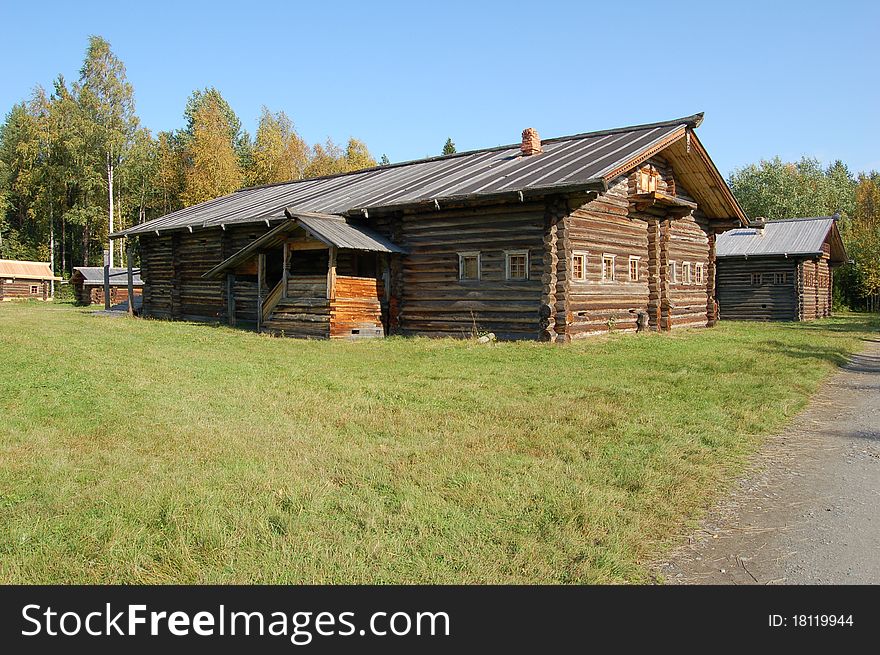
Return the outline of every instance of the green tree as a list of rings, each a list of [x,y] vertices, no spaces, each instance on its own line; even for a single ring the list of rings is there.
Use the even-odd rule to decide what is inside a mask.
[[[387,155],[383,153],[380,160],[379,164],[383,166],[389,165],[391,163],[390,160]]]
[[[113,53],[109,43],[99,36],[91,36],[78,81],[74,88],[82,116],[83,134],[93,167],[99,167],[101,159],[106,170],[108,218],[108,231],[114,232],[114,203],[119,189],[114,190],[114,177],[125,156],[138,123],[134,109],[133,88],[127,80],[125,66]],[[114,265],[114,249],[111,249],[110,264]]]
[[[241,121],[230,105],[218,90],[214,87],[207,87],[203,90],[195,90],[187,100],[184,111],[185,127],[181,136],[184,146],[188,146],[188,142],[194,136],[195,130],[196,116],[199,110],[206,105],[211,105],[217,108],[223,115],[230,143],[238,157],[241,170],[249,170],[252,162],[252,155],[250,137],[247,131],[243,129]]]
[[[454,154],[457,152],[455,144],[450,136],[446,141],[443,147],[442,151],[442,155],[449,155]]]
[[[253,148],[253,165],[250,178],[252,184],[259,185],[301,179],[309,163],[309,147],[295,130],[292,122],[283,111],[273,114],[264,106],[263,108]]]
[[[215,100],[210,98],[196,109],[191,127],[192,131],[187,144],[189,165],[185,175],[185,186],[182,196],[183,205],[189,206],[231,193],[240,187],[243,178],[239,158],[229,138],[230,130],[229,118],[222,105]]]
[[[729,184],[746,213],[752,217],[763,216],[771,220],[783,218],[828,215],[838,212],[844,215],[851,211],[855,183],[850,173],[841,162],[836,162],[825,170],[816,159],[805,158],[793,163],[784,162],[777,157],[733,171],[729,179]]]
[[[376,160],[373,158],[364,142],[352,137],[348,142],[345,150],[343,167],[345,172],[359,170],[377,166]]]

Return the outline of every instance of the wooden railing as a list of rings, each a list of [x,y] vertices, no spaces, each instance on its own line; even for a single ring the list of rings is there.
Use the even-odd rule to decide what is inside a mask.
[[[283,293],[283,279],[272,289],[263,302],[263,305],[261,311],[262,322],[265,322],[269,317],[281,298]]]

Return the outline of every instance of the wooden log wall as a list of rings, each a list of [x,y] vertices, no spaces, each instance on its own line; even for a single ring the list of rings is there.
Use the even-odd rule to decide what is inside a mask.
[[[474,330],[494,332],[499,339],[534,339],[538,335],[544,261],[543,237],[545,214],[544,201],[466,208],[454,208],[403,213],[395,242],[409,249],[409,254],[401,259],[401,280],[396,282],[392,271],[392,285],[399,285],[399,331],[405,335],[468,337]],[[529,255],[529,276],[527,280],[505,280],[505,250],[527,250]],[[459,280],[459,252],[479,251],[481,259],[481,280]]]
[[[828,261],[828,254],[824,252],[821,257],[801,260],[797,271],[799,298],[798,297],[799,313],[801,320],[810,320],[831,316],[832,292],[832,274]]]
[[[103,286],[88,286],[80,284],[74,287],[74,294],[78,304],[89,305],[104,305],[104,290]],[[111,285],[111,305],[119,304],[128,300],[128,291],[127,286]],[[142,287],[136,287],[134,290],[135,297],[141,296],[143,292]]]
[[[694,214],[672,221],[669,241],[668,260],[676,262],[678,270],[677,283],[669,282],[669,297],[670,301],[669,320],[669,327],[705,326],[708,322],[708,285],[707,274],[709,267],[709,227],[708,222],[699,211]],[[691,269],[691,282],[687,283],[681,271],[682,262],[689,262]],[[696,263],[702,264],[703,275],[702,282],[696,282]]]
[[[570,245],[565,259],[570,260],[573,252],[587,252],[586,280],[571,280],[567,332],[571,339],[613,330],[636,330],[638,311],[648,311],[649,291],[649,266],[657,265],[649,259],[649,222],[630,216],[629,197],[630,179],[622,176],[605,194],[573,210],[570,216]],[[602,259],[604,254],[615,255],[614,281],[602,281]],[[629,282],[629,256],[640,257],[638,282]]]
[[[345,339],[379,337],[384,336],[381,301],[384,291],[381,281],[376,278],[338,275],[336,279],[335,297],[330,301],[330,337]]]
[[[0,280],[0,300],[32,299],[45,300],[49,299],[49,281],[17,280],[9,281],[8,277]],[[37,287],[36,292],[32,293],[34,285]]]
[[[225,277],[219,280],[206,280],[201,278],[202,274],[261,235],[268,229],[263,225],[229,227],[226,231],[216,228],[156,235],[146,234],[138,236],[141,262],[141,276],[144,281],[143,315],[148,317],[202,321],[228,321],[227,282]],[[235,269],[232,286],[235,297],[235,311],[238,324],[253,324],[256,320],[257,282],[252,262]]]
[[[750,259],[726,257],[718,259],[716,281],[720,316],[721,320],[762,320],[787,321],[799,319],[800,310],[798,302],[801,270],[800,265],[795,259],[781,257],[754,257]],[[752,278],[754,273],[761,273],[761,285],[753,285]],[[786,282],[780,283],[776,281],[776,273],[785,275]]]

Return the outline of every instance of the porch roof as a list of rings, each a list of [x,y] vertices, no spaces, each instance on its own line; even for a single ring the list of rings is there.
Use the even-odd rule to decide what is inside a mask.
[[[202,278],[217,278],[225,271],[246,261],[261,251],[282,245],[291,233],[298,229],[303,230],[312,237],[328,245],[343,249],[391,253],[406,253],[403,249],[373,230],[353,223],[341,216],[310,212],[293,212],[285,210],[288,220],[275,227],[205,273]]]

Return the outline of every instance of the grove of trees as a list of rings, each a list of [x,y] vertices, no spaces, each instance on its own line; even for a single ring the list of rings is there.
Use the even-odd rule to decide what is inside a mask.
[[[245,187],[350,171],[377,165],[364,142],[352,138],[343,147],[330,140],[309,146],[295,130],[293,122],[283,111],[272,112],[264,106],[254,139],[247,133],[231,106],[214,87],[195,90],[185,104],[182,129],[154,134],[142,125],[135,111],[134,91],[126,76],[126,69],[103,37],[91,36],[77,81],[69,83],[59,75],[49,93],[38,86],[29,98],[13,106],[0,126],[0,258],[52,261],[56,272],[68,277],[74,266],[101,264],[109,233]],[[115,242],[114,264],[123,264],[122,244]]]

